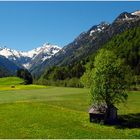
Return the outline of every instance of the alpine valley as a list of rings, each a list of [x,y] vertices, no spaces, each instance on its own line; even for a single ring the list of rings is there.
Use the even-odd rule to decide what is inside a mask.
[[[27,52],[18,51],[9,49],[5,47],[0,47],[0,66],[1,70],[6,69],[7,73],[14,73],[17,68],[25,68],[29,70],[32,74],[34,78],[44,82],[49,81],[50,79],[56,82],[60,82],[61,81],[74,79],[75,82],[78,83],[77,80],[82,76],[86,69],[86,65],[89,64],[93,67],[92,65],[97,51],[101,48],[106,47],[109,49],[113,50],[118,53],[118,57],[121,57],[126,60],[126,62],[132,69],[137,76],[140,69],[140,43],[139,45],[140,39],[140,28],[139,30],[140,24],[140,11],[136,11],[131,13],[125,12],[121,13],[112,23],[102,22],[98,25],[95,25],[87,31],[82,33],[70,43],[62,48],[62,49],[56,45],[52,45],[47,43],[38,48],[32,50]],[[109,48],[109,44],[112,44],[112,47]],[[133,42],[133,45],[130,44]]]

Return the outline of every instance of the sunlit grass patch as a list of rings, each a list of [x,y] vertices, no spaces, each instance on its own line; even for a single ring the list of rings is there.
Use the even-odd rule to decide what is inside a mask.
[[[31,89],[34,89],[47,88],[47,86],[39,85],[16,85],[13,87],[9,85],[2,85],[4,86],[0,86],[0,90],[16,90],[29,89],[27,90]]]
[[[0,78],[0,86],[3,85],[7,85],[11,86],[14,85],[12,86],[21,84],[25,81],[23,79],[16,77],[3,77],[5,78]]]
[[[17,77],[7,77],[3,78],[0,78],[0,90],[14,90],[29,89],[35,89],[46,88],[46,86],[40,85],[26,85],[22,84],[24,83],[24,80]]]

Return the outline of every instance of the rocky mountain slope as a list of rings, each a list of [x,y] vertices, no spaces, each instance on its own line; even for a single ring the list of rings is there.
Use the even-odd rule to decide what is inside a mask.
[[[61,66],[66,65],[70,65],[87,57],[94,53],[100,48],[107,42],[116,35],[121,33],[128,29],[130,29],[134,27],[140,26],[140,11],[138,11],[131,13],[125,12],[121,13],[113,22],[114,23],[109,24],[105,22],[102,22],[101,24],[93,26],[93,27],[86,32],[85,32],[81,34],[71,43],[66,46],[57,53],[52,57],[51,58],[46,60],[42,63],[39,65],[34,66],[30,69],[33,75],[34,74],[40,74],[45,71],[45,69],[54,65]]]
[[[0,56],[0,77],[5,76],[6,76],[10,75],[15,74],[16,70],[20,68],[16,65],[16,64],[12,62],[8,59],[3,56]]]

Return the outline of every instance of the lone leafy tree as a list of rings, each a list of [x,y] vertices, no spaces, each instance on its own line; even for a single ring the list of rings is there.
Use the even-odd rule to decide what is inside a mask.
[[[104,104],[106,106],[105,121],[110,121],[114,119],[114,122],[117,118],[117,110],[116,112],[115,119],[113,116],[112,109],[114,109],[116,104],[122,102],[124,102],[127,98],[128,97],[126,92],[125,92],[128,85],[128,83],[126,79],[126,72],[128,68],[124,64],[122,60],[118,58],[117,57],[112,51],[108,51],[108,50],[103,49],[97,54],[96,58],[95,56],[94,68],[91,72],[90,82],[92,80],[91,89],[90,93],[91,92],[93,103],[98,105],[102,105]]]

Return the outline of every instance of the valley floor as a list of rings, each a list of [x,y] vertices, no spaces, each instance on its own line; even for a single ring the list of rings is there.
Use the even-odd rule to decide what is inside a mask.
[[[87,89],[73,88],[52,87],[36,88],[31,86],[31,87],[12,90],[0,90],[0,138],[62,138],[82,138],[86,139],[91,138],[136,138],[140,138],[140,108],[139,110],[140,102],[140,92],[138,91],[133,92],[129,92],[129,98],[126,106],[122,105],[119,106],[119,115],[126,118],[126,123],[121,126],[106,126],[89,122],[88,110],[90,97]]]

